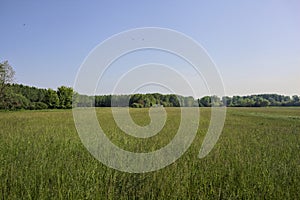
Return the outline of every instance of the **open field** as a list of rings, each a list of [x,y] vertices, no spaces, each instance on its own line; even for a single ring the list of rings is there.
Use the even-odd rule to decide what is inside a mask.
[[[217,144],[207,157],[198,160],[199,150],[208,127],[210,112],[209,108],[201,108],[200,126],[196,138],[186,153],[174,163],[159,171],[141,174],[133,174],[121,172],[108,168],[90,155],[81,142],[75,128],[71,110],[24,111],[16,112],[0,112],[0,199],[146,199],[300,199],[300,107],[293,108],[229,108],[223,132]],[[139,152],[153,151],[160,148],[169,143],[172,138],[176,133],[180,121],[178,108],[167,108],[168,117],[166,125],[158,135],[148,139],[135,139],[125,135],[115,124],[109,108],[97,108],[97,112],[101,126],[115,144],[127,150]],[[136,123],[144,125],[150,122],[147,109],[130,109],[131,114]]]

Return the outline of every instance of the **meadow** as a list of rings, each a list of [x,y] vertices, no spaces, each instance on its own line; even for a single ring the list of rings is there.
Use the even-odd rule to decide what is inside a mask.
[[[107,167],[96,159],[85,149],[76,131],[71,110],[55,110],[0,112],[0,199],[300,199],[300,107],[270,107],[268,108],[228,108],[226,122],[221,136],[213,150],[203,159],[198,159],[198,154],[209,124],[210,114],[210,108],[201,108],[199,127],[195,140],[185,154],[174,163],[158,171],[139,174],[121,172]],[[180,108],[166,108],[168,118],[165,126],[159,134],[147,139],[139,139],[126,135],[116,126],[109,108],[96,108],[100,125],[112,142],[124,149],[137,152],[146,152],[158,149],[169,143],[172,138],[176,133],[180,120]],[[144,125],[149,123],[148,109],[144,108],[135,109],[131,107],[130,112],[132,117],[137,124]]]

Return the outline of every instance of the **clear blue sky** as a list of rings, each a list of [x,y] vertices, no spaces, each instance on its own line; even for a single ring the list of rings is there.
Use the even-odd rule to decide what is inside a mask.
[[[7,60],[15,69],[17,82],[44,88],[56,88],[62,85],[72,86],[78,69],[84,59],[95,46],[112,35],[132,28],[153,26],[173,29],[181,32],[195,39],[206,49],[218,67],[224,81],[226,91],[228,95],[241,95],[257,93],[277,93],[289,95],[300,94],[300,1],[296,0],[276,1],[278,0],[234,1],[203,1],[199,0],[191,1],[158,0],[148,1],[133,0],[129,1],[32,1],[0,0],[0,23],[1,27],[0,40],[0,61]]]

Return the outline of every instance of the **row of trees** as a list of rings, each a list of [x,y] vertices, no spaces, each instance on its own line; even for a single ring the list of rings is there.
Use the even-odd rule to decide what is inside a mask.
[[[57,108],[72,108],[72,98],[74,93],[72,88],[63,86],[59,87],[56,92],[52,89],[40,89],[35,87],[25,86],[21,84],[13,84],[15,72],[11,66],[8,62],[9,61],[5,61],[0,64],[0,109],[7,109],[11,110],[20,109],[43,109],[52,108],[50,109]]]
[[[292,98],[288,96],[273,94],[267,94],[244,96],[223,97],[221,98],[217,96],[206,96],[199,99],[195,99],[192,97],[185,97],[173,94],[167,94],[165,95],[157,93],[147,94],[121,95],[111,95],[93,96],[81,95],[73,91],[72,87],[60,86],[56,91],[52,89],[40,89],[35,87],[25,86],[21,84],[13,84],[15,71],[14,71],[7,61],[0,63],[0,109],[7,109],[11,110],[20,109],[56,109],[54,108],[65,109],[72,108],[72,106],[79,107],[109,107],[113,106],[118,107],[125,107],[127,106],[139,108],[155,106],[174,107],[206,107],[217,106],[240,107],[255,107],[278,106],[300,106],[300,100],[299,96],[295,95]]]
[[[267,94],[244,96],[236,96],[230,97],[226,96],[221,98],[217,96],[206,96],[197,100],[192,97],[185,97],[178,95],[173,94],[169,94],[165,95],[157,93],[152,94],[145,94],[123,95],[111,95],[95,96],[95,97],[83,95],[77,95],[75,106],[82,107],[112,107],[125,107],[127,106],[139,108],[155,106],[174,107],[207,107],[216,106],[239,107],[256,107],[279,106],[300,106],[300,97],[295,94],[292,98],[288,96],[273,94]]]
[[[63,109],[68,108],[72,108],[72,98],[74,93],[72,88],[63,86],[59,87],[56,91],[52,89],[41,89],[34,87],[25,86],[21,84],[7,84],[5,88],[5,93],[3,93],[0,102],[0,109],[12,110],[21,109],[32,109],[30,110],[39,109],[50,109],[61,108]]]
[[[167,94],[165,95],[157,93],[151,94],[144,94],[122,95],[113,95],[91,96],[75,94],[74,102],[74,106],[81,107],[93,107],[91,106],[100,107],[112,107],[110,106],[117,107],[132,107],[139,108],[156,106],[173,107],[188,107],[199,106],[197,101],[192,97],[185,97],[173,94]]]
[[[278,106],[300,106],[300,97],[296,95],[292,97],[274,94],[263,94],[259,95],[226,97],[208,96],[199,99],[195,99],[192,97],[185,97],[173,94],[168,94],[164,95],[159,93],[147,94],[121,95],[109,95],[93,96],[81,95],[73,91],[71,87],[62,86],[56,89],[58,90],[48,89],[40,89],[35,87],[25,86],[21,84],[7,84],[5,88],[5,93],[1,93],[0,105],[0,109],[16,110],[17,109],[68,109],[73,107],[128,107],[126,106],[140,108],[156,106],[173,107],[207,107],[216,106],[239,107],[255,107]]]
[[[227,96],[220,98],[216,96],[210,96],[212,97],[207,96],[202,98],[198,100],[199,102],[199,106],[209,107],[210,106],[217,106],[238,107],[257,107],[278,106],[300,106],[300,97],[296,95],[292,96],[292,98],[289,96],[280,95],[276,94],[259,94],[259,95],[237,96],[229,97]]]

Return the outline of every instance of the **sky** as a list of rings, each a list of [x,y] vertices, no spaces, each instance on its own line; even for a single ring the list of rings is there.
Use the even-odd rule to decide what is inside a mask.
[[[0,40],[0,61],[8,60],[10,64],[16,71],[16,82],[42,88],[56,88],[62,85],[73,86],[78,71],[85,59],[94,48],[111,36],[130,29],[146,27],[161,27],[178,31],[194,39],[205,49],[215,64],[222,78],[227,95],[245,95],[261,93],[277,93],[287,95],[300,94],[300,0],[284,0],[222,1],[204,1],[198,0],[192,1],[166,0],[140,1],[136,0],[126,1],[73,1],[69,0],[61,1],[34,1],[0,0],[0,23],[1,27]],[[115,75],[121,71],[122,66],[115,66],[105,79],[109,81]],[[142,55],[147,58],[147,52]],[[203,96],[208,92],[203,90]],[[182,69],[188,66],[182,65]]]

